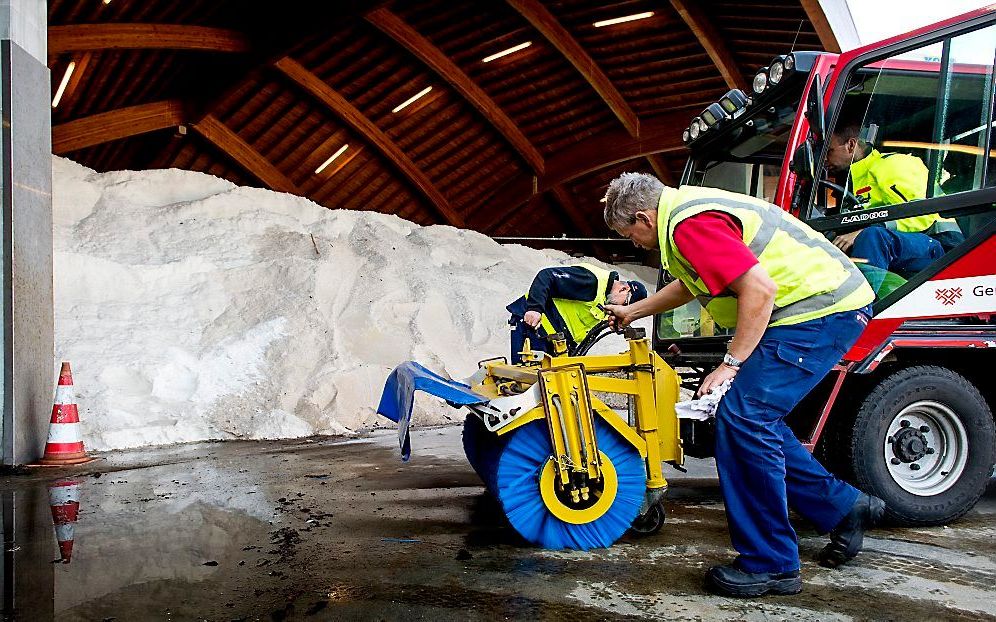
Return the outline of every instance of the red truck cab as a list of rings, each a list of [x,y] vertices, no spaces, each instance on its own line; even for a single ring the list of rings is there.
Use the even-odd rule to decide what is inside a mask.
[[[990,481],[996,456],[993,407],[996,397],[996,207],[996,5],[839,55],[798,51],[777,58],[756,74],[750,94],[734,90],[693,119],[682,135],[691,153],[680,183],[722,188],[762,198],[780,206],[830,238],[868,227],[895,227],[898,220],[938,215],[925,234],[945,237],[945,253],[918,271],[884,270],[853,257],[877,292],[873,320],[839,365],[788,417],[795,432],[835,472],[886,501],[892,519],[909,524],[942,524],[957,518],[972,508]],[[901,201],[873,204],[827,161],[831,137],[844,122],[861,125],[859,139],[868,150],[918,157],[926,171],[926,182]],[[683,368],[686,383],[692,388],[721,361],[730,337],[694,303],[655,317],[654,346],[673,366]],[[711,422],[681,422],[686,453],[695,457],[712,455]],[[671,278],[662,271],[660,285]]]

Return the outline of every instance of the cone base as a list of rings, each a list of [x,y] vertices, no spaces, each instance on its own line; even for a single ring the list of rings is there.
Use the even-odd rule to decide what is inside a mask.
[[[92,457],[85,454],[79,455],[75,455],[68,457],[49,457],[43,458],[37,462],[25,465],[31,467],[50,467],[69,466],[85,464],[100,459],[97,457]]]

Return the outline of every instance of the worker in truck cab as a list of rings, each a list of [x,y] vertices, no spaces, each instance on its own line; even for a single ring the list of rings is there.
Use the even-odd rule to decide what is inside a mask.
[[[815,525],[821,533],[830,532],[830,543],[818,554],[821,564],[836,567],[855,557],[862,545],[864,532],[883,517],[885,503],[832,476],[800,442],[783,419],[838,362],[864,329],[874,294],[854,263],[825,238],[775,205],[749,196],[706,187],[667,187],[651,175],[626,173],[611,182],[605,196],[604,218],[609,227],[641,248],[659,249],[662,264],[676,279],[645,300],[626,306],[607,306],[617,326],[679,307],[697,298],[720,326],[736,329],[722,363],[705,378],[698,392],[702,396],[732,380],[715,413],[715,455],[732,543],[739,555],[732,563],[710,568],[705,579],[711,590],[727,595],[758,596],[768,593],[793,594],[801,591],[800,563],[797,538],[789,519],[790,506]]]
[[[506,306],[511,315],[509,322],[511,328],[511,359],[513,363],[520,363],[525,339],[530,338],[530,349],[547,351],[545,336],[563,332],[571,351],[599,323],[607,318],[602,304],[626,305],[647,298],[647,288],[638,281],[621,281],[617,272],[606,270],[590,264],[583,264],[545,268],[538,272],[531,284],[527,294]]]
[[[848,176],[848,186],[864,209],[887,206],[925,198],[929,176],[927,168],[921,159],[908,154],[880,152],[862,136],[862,120],[844,118],[830,139],[826,166],[831,173]],[[908,277],[920,271],[965,239],[956,222],[934,213],[890,221],[839,235],[833,240],[835,245],[850,256],[872,266]]]

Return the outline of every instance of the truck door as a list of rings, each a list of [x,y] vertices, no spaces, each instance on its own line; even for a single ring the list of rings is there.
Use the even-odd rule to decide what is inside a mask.
[[[817,168],[818,182],[805,216],[811,226],[823,232],[854,259],[878,293],[877,312],[983,239],[990,237],[996,208],[996,145],[994,141],[994,70],[996,63],[996,18],[991,14],[985,18],[895,44],[843,61],[830,102],[826,135]]]

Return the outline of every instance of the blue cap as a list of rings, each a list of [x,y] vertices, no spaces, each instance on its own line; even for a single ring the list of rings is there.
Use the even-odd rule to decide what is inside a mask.
[[[643,283],[633,280],[635,281],[628,281],[632,293],[630,300],[630,304],[634,303],[647,298],[648,294],[647,289]]]

